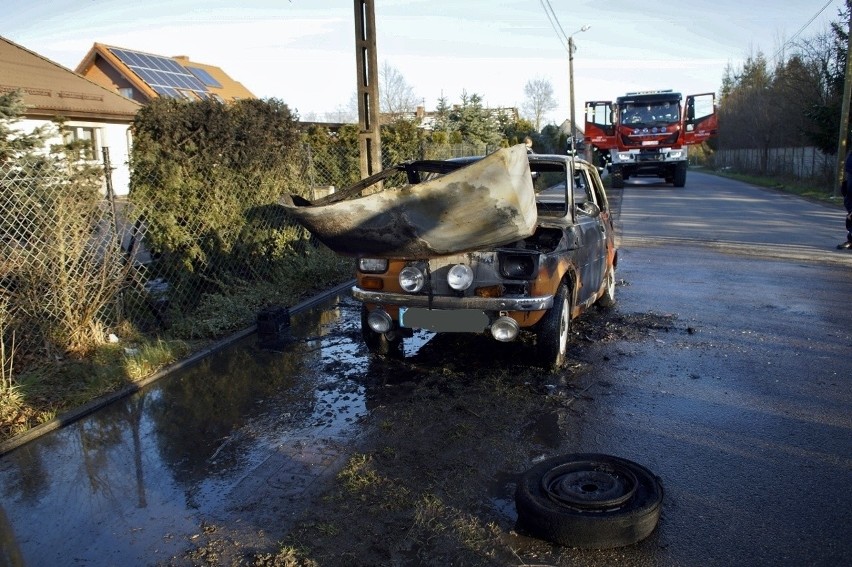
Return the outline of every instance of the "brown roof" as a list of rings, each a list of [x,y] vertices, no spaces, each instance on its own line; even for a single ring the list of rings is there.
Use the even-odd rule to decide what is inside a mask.
[[[52,118],[58,116],[74,119],[107,120],[121,120],[132,121],[140,107],[139,104],[105,88],[44,57],[0,36],[0,91],[5,92],[21,89],[26,110],[25,115],[31,118]]]
[[[219,67],[190,61],[187,56],[168,57],[99,43],[95,43],[77,67],[76,72],[81,74],[112,88],[118,88],[122,86],[131,86],[147,100],[161,96],[151,86],[118,56],[112,50],[117,50],[169,59],[191,72],[193,68],[205,71],[220,85],[205,85],[208,92],[226,101],[256,97],[240,83],[234,80]]]
[[[209,73],[222,87],[207,86],[210,91],[219,95],[226,100],[243,99],[247,98],[251,99],[256,98],[250,91],[239,82],[235,81],[220,68],[215,66],[200,63],[192,61],[186,56],[175,56],[172,58],[185,67],[199,68]]]

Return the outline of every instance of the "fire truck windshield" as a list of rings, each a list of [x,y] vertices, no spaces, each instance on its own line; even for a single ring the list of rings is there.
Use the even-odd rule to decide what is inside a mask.
[[[622,110],[621,123],[629,126],[640,125],[648,126],[650,125],[671,124],[679,122],[679,109],[677,103],[665,102],[655,102],[651,103],[628,103],[623,105]]]

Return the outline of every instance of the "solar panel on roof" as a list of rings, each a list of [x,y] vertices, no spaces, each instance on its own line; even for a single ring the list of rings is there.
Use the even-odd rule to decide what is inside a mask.
[[[175,98],[179,98],[180,96],[178,92],[174,89],[159,86],[155,86],[151,88],[153,88],[156,92],[162,96],[166,97]]]
[[[218,88],[221,88],[222,86],[209,72],[203,69],[197,67],[187,66],[186,68],[194,75],[203,83],[207,86]]]
[[[204,83],[171,58],[141,53],[124,49],[110,48],[110,52],[117,57],[128,67],[160,95],[175,98],[185,98],[181,91],[192,91],[201,98],[207,98],[207,89]]]

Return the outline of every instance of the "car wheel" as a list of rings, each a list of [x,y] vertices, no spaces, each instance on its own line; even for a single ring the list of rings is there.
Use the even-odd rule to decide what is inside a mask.
[[[611,307],[615,305],[615,289],[616,285],[615,278],[615,270],[613,267],[607,274],[605,278],[605,284],[604,293],[598,298],[597,303],[599,306],[607,308]]]
[[[614,168],[611,174],[611,185],[613,189],[624,189],[624,180],[625,178],[620,168]]]
[[[544,365],[556,369],[562,367],[566,361],[567,346],[571,320],[571,299],[568,287],[564,282],[559,287],[555,296],[553,305],[542,318],[537,331],[537,348],[540,361]]]
[[[630,545],[647,537],[655,528],[659,519],[663,496],[663,488],[659,478],[646,468],[629,460],[613,456],[593,453],[584,453],[554,457],[541,462],[522,474],[516,488],[515,500],[518,517],[517,526],[519,532],[565,546],[593,549],[603,549]]]
[[[367,317],[369,313],[366,307],[362,305],[361,312],[361,329],[362,337],[370,353],[383,356],[400,356],[403,350],[403,340],[401,336],[397,336],[389,339],[387,333],[379,333],[372,330],[367,323]]]

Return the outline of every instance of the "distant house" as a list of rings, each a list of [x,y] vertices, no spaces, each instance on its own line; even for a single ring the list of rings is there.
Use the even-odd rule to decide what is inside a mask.
[[[114,194],[123,195],[128,193],[130,175],[128,163],[131,144],[130,127],[141,105],[81,76],[66,68],[0,36],[0,92],[21,91],[25,108],[24,119],[11,125],[13,129],[30,132],[59,118],[63,119],[66,127],[65,140],[57,133],[56,137],[47,141],[48,146],[74,140],[86,142],[91,145],[89,156],[92,161],[103,162],[103,148],[109,148]]]
[[[229,76],[219,67],[190,61],[187,56],[168,57],[97,43],[90,50],[77,67],[76,72],[93,81],[128,98],[143,104],[155,98],[164,97],[192,100],[212,98],[222,102],[256,98],[249,90]]]
[[[571,123],[570,119],[565,119],[559,127],[559,132],[567,137],[571,137]],[[574,134],[579,143],[580,142],[583,141],[585,136],[584,131],[584,123],[578,123],[574,130]]]

